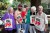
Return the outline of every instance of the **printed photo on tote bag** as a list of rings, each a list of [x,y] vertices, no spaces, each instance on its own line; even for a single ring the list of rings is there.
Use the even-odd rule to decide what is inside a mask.
[[[35,15],[31,15],[30,18],[30,22],[31,24],[35,24]]]
[[[35,25],[39,26],[40,24],[40,18],[36,18],[36,22]]]
[[[12,28],[12,19],[6,19],[5,22],[5,28]]]

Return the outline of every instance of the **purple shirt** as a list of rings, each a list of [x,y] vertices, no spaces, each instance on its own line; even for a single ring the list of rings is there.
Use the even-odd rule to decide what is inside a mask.
[[[7,30],[12,30],[16,28],[15,25],[16,27],[14,16],[10,14],[6,13],[5,14],[2,19],[3,20],[7,19],[8,18],[12,19],[12,24],[13,28],[4,28]],[[9,18],[9,16],[10,16],[10,17]]]

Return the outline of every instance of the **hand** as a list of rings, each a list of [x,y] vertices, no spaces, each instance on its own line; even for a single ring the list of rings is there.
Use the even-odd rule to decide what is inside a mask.
[[[23,19],[26,19],[26,17],[25,15]]]
[[[45,28],[44,30],[46,33],[47,29],[47,28]]]
[[[22,21],[19,21],[20,24],[22,24]]]

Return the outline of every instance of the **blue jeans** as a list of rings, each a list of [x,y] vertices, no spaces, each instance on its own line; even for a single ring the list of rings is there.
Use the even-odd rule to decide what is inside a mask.
[[[23,23],[22,26],[23,29],[25,29],[25,33],[30,33],[28,32],[29,28],[29,24],[27,24]]]
[[[18,32],[20,28],[20,25],[22,24],[16,24],[16,31],[17,29],[16,33],[18,33]]]
[[[22,27],[25,31],[26,29],[26,24],[24,23],[23,22]]]
[[[23,22],[22,27],[25,31],[25,33],[30,33],[28,32],[29,28],[29,24],[24,24]],[[18,31],[21,27],[21,24],[16,24],[16,28],[17,32],[15,33],[18,33]]]
[[[28,32],[29,30],[30,24],[26,24],[26,28],[25,33],[30,33]]]
[[[25,30],[26,30],[26,26],[23,22],[22,24],[16,24],[16,31],[17,29],[16,33],[19,33],[19,29],[21,28]]]

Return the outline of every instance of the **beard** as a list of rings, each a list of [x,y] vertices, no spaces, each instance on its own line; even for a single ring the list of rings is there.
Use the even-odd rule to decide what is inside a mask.
[[[22,8],[18,8],[19,11],[22,11]]]

